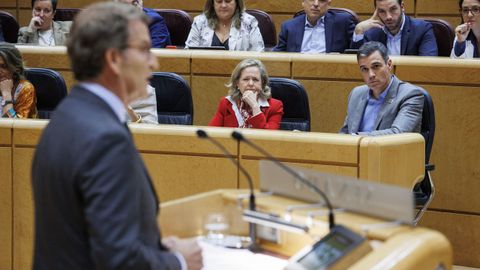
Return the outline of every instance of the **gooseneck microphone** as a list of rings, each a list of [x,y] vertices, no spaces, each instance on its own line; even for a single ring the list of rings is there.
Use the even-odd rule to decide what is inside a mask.
[[[199,138],[206,139],[208,140],[223,152],[227,157],[242,173],[247,179],[249,187],[250,192],[249,199],[249,210],[255,211],[256,207],[254,189],[253,182],[251,176],[239,162],[236,162],[234,158],[232,158],[232,154],[220,143],[215,139],[211,137],[202,129],[198,129],[196,133]],[[249,235],[251,240],[251,244],[249,249],[253,251],[259,250],[256,241],[256,228],[254,223],[249,223]]]
[[[259,146],[247,139],[240,133],[234,130],[231,135],[234,139],[240,142],[244,142],[253,148],[257,151],[266,156],[267,159],[273,162],[288,173],[293,176],[300,181],[309,188],[321,196],[325,202],[328,208],[329,214],[328,212],[329,220],[329,228],[332,229],[335,225],[334,217],[333,208],[330,202],[325,193],[312,183],[306,179],[297,172],[284,164],[265,150]]]

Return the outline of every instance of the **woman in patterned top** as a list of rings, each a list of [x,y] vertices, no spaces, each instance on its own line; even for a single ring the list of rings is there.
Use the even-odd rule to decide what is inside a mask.
[[[245,12],[244,0],[207,0],[204,7],[202,14],[195,17],[186,43],[186,47],[204,46],[221,46],[228,50],[235,51],[264,51],[264,42],[258,26],[258,21],[252,16]]]
[[[2,117],[13,118],[36,118],[37,114],[35,89],[31,83],[25,79],[24,72],[24,68],[21,54],[15,46],[9,43],[1,42],[0,47],[0,111]]]

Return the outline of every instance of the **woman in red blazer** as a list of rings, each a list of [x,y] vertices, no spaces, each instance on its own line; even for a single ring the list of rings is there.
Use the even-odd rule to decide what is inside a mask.
[[[271,92],[268,84],[269,80],[265,67],[261,61],[254,59],[245,59],[237,65],[232,74],[229,83],[226,85],[229,89],[229,95],[221,99],[218,109],[216,113],[210,122],[208,126],[215,126],[264,129],[279,129],[283,113],[283,105],[281,101],[271,97]]]

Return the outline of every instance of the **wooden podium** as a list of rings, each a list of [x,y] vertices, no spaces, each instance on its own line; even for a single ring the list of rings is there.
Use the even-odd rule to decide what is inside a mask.
[[[443,269],[452,269],[453,251],[448,239],[438,232],[429,229],[404,225],[398,225],[379,219],[348,212],[336,213],[337,224],[341,224],[366,237],[373,250],[354,264],[350,269]],[[174,235],[181,237],[192,237],[204,234],[203,225],[205,218],[212,213],[222,213],[227,217],[230,227],[228,233],[238,235],[248,235],[248,224],[242,220],[242,212],[247,204],[248,190],[217,190],[167,202],[161,204],[161,214],[159,219],[163,236]],[[261,247],[267,251],[284,256],[291,256],[303,247],[316,241],[328,232],[328,224],[325,217],[314,218],[309,234],[304,235],[280,231],[277,243],[260,240]],[[257,208],[262,211],[274,213],[283,216],[288,205],[298,205],[304,202],[273,195],[257,197]],[[291,218],[297,222],[305,222],[307,211],[295,211]]]

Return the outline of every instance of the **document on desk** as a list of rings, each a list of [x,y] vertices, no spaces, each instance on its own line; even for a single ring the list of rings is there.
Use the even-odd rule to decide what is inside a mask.
[[[272,256],[261,254],[256,254],[246,249],[238,249],[226,248],[210,244],[203,241],[198,241],[203,250],[203,260],[204,266],[203,270],[223,270],[227,269],[232,270],[263,270],[267,269],[272,270],[282,270],[287,265],[288,261],[284,259],[277,258]]]

